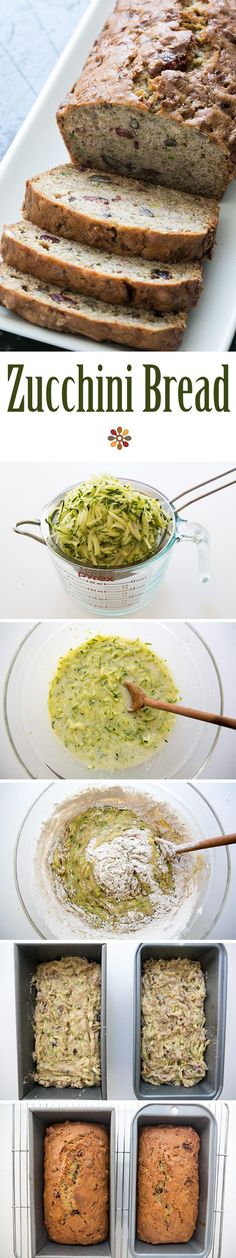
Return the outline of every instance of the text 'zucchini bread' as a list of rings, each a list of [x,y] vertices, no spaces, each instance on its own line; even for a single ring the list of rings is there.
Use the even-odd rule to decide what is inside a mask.
[[[236,122],[235,89],[236,71],[235,0],[158,0],[133,0],[119,0],[94,45],[79,79],[58,111],[57,118],[61,133],[74,164],[95,164],[103,170],[112,169],[174,187],[221,198],[234,172],[236,157]]]
[[[49,1239],[61,1245],[93,1245],[107,1240],[109,1221],[109,1133],[105,1127],[94,1123],[78,1122],[64,1122],[49,1127],[46,1132],[44,1151],[44,1220]]]
[[[199,1186],[199,1170],[198,1166],[200,1141],[198,1133],[190,1126],[155,1125],[142,1126],[139,1133],[137,1189],[137,1238],[148,1244],[184,1244],[190,1241],[195,1230],[198,1214]]]
[[[100,964],[85,957],[73,956],[66,956],[58,960],[46,961],[39,964],[33,977],[32,982],[36,990],[34,1018],[35,1046],[34,1058],[36,1066],[35,1073],[35,1080],[44,1087],[53,1086],[59,1088],[70,1086],[77,1088],[100,1086],[101,1078],[100,1050],[101,990],[101,969]]]

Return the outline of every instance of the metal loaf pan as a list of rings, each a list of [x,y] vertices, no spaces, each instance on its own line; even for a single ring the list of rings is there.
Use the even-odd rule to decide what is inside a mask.
[[[107,1023],[106,1000],[107,987],[106,974],[107,952],[106,945],[98,943],[71,944],[63,943],[38,943],[15,943],[14,948],[15,978],[15,994],[18,1072],[18,1098],[39,1099],[89,1099],[94,1100],[107,1098]],[[81,956],[99,962],[101,966],[101,1017],[100,1040],[101,1066],[101,1086],[79,1089],[68,1087],[62,1088],[44,1087],[33,1082],[33,1064],[34,1039],[33,1027],[35,996],[30,984],[37,965],[42,961],[53,960],[70,955]]]
[[[227,995],[227,954],[223,943],[178,943],[169,944],[151,944],[140,945],[135,956],[134,1034],[134,1090],[137,1097],[151,1100],[157,1098],[163,1101],[169,1097],[175,1100],[187,1100],[198,1099],[210,1100],[219,1096],[223,1086],[224,1068],[226,1011]],[[191,1088],[186,1088],[181,1085],[176,1086],[168,1084],[157,1086],[145,1082],[141,1077],[141,983],[143,963],[150,958],[161,959],[171,959],[179,956],[199,960],[205,977],[206,989],[205,1012],[207,1037],[210,1041],[206,1049],[205,1058],[207,1065],[207,1073],[204,1079]]]
[[[44,1105],[29,1107],[29,1169],[30,1191],[30,1225],[32,1258],[55,1258],[69,1258],[77,1255],[86,1258],[92,1253],[95,1258],[115,1258],[115,1193],[116,1171],[116,1133],[115,1110],[111,1105],[104,1106],[100,1103],[92,1106],[73,1103],[73,1106]],[[43,1192],[44,1178],[44,1140],[47,1127],[64,1121],[98,1123],[108,1127],[109,1133],[109,1236],[108,1241],[91,1246],[62,1245],[49,1241],[44,1222]]]
[[[159,1103],[143,1107],[138,1111],[132,1123],[131,1132],[129,1210],[129,1241],[131,1253],[138,1258],[148,1258],[155,1255],[159,1258],[189,1258],[196,1254],[198,1258],[207,1258],[212,1249],[213,1240],[215,1191],[216,1185],[217,1151],[217,1124],[215,1118],[207,1108],[196,1104],[180,1104],[173,1107],[170,1103],[165,1105]],[[139,1241],[136,1234],[136,1197],[138,1144],[140,1127],[150,1125],[192,1126],[200,1135],[199,1172],[199,1204],[198,1219],[192,1240],[185,1244],[150,1245]]]

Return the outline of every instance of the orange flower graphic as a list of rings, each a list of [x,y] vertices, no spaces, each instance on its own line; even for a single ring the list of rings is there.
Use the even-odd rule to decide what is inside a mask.
[[[129,447],[129,443],[132,439],[127,428],[123,429],[120,425],[115,429],[111,429],[107,440],[111,443],[111,446],[120,450],[125,447]]]

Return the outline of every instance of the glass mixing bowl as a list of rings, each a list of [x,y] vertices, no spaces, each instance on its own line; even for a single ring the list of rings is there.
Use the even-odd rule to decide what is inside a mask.
[[[68,916],[65,922],[64,910],[54,896],[53,903],[39,886],[36,871],[36,858],[42,825],[52,816],[55,807],[86,788],[82,783],[53,783],[44,789],[29,810],[23,822],[16,842],[14,862],[17,892],[26,916],[38,935],[44,938],[85,937],[98,938],[99,931],[80,923],[79,910],[76,914],[76,926],[72,921],[68,932]],[[142,934],[142,939],[185,937],[198,939],[208,936],[219,919],[229,893],[231,867],[229,851],[226,846],[208,850],[206,857],[208,875],[201,880],[195,903],[190,915],[184,921],[183,904],[175,914],[172,924],[166,922],[166,930],[159,930],[157,920],[132,932],[132,937]],[[165,802],[173,809],[188,828],[193,840],[220,835],[224,833],[220,820],[212,807],[198,788],[191,783],[185,782],[176,787],[176,782],[147,784],[141,780],[137,789],[154,799]],[[109,784],[103,781],[99,785],[98,792],[109,794]],[[124,792],[133,791],[133,782],[125,783]],[[117,786],[117,793],[122,785],[121,781]],[[92,785],[97,788],[94,779]]]
[[[28,773],[35,778],[61,778],[92,779],[95,771],[98,779],[104,777],[104,770],[91,770],[73,753],[66,748],[52,729],[48,708],[49,686],[56,671],[59,659],[70,650],[97,634],[125,637],[134,640],[138,637],[143,643],[147,642],[157,654],[166,660],[184,705],[221,713],[223,700],[221,681],[216,663],[209,649],[193,625],[182,622],[148,621],[112,621],[112,635],[104,620],[74,621],[44,622],[34,625],[21,644],[13,660],[7,679],[5,694],[5,711],[8,733],[19,759]],[[168,738],[149,759],[121,771],[117,761],[117,770],[106,775],[112,778],[129,778],[131,773],[133,778],[183,778],[196,776],[206,763],[219,736],[219,729],[210,724],[178,716]]]
[[[167,514],[168,526],[159,539],[157,553],[145,561],[125,568],[100,568],[86,566],[65,557],[53,540],[47,519],[54,513],[68,490],[64,490],[42,509],[41,519],[18,521],[14,526],[14,531],[22,535],[26,535],[47,546],[59,577],[68,594],[88,612],[105,616],[126,615],[129,611],[136,612],[152,599],[165,577],[172,551],[176,543],[185,540],[195,543],[197,547],[200,577],[204,583],[209,579],[209,539],[207,531],[199,524],[189,522],[182,518],[164,495],[152,486],[128,478],[130,483],[135,490],[148,496],[159,500]],[[26,523],[39,527],[40,537],[22,528]],[[121,483],[126,484],[127,478],[120,478]],[[78,486],[72,485],[69,490],[74,490]]]

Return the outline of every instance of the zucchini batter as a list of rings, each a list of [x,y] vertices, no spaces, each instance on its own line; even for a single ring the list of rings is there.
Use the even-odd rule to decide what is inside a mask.
[[[132,714],[125,684],[126,679],[135,681],[150,697],[163,697],[165,701],[177,701],[179,695],[165,660],[157,656],[149,645],[137,640],[99,635],[86,641],[59,660],[57,671],[52,680],[49,693],[49,713],[53,729],[64,745],[91,769],[103,769],[112,771],[141,763],[156,751],[163,740],[167,740],[175,721],[175,716],[148,707]]]
[[[168,959],[159,959],[151,958],[144,963],[142,977],[141,1015],[142,1022],[141,1035],[141,1066],[142,1078],[149,1083],[158,1086],[164,1084],[181,1085],[187,1088],[194,1086],[205,1077],[207,1069],[204,1055],[208,1041],[206,1036],[204,1006],[206,992],[204,975],[199,961],[180,957]]]
[[[36,892],[46,905],[51,926],[57,936],[61,927],[66,938],[102,935],[117,935],[136,932],[152,922],[165,935],[169,923],[173,931],[173,922],[184,921],[184,926],[202,891],[202,879],[208,876],[208,866],[200,853],[183,854],[171,860],[171,845],[176,846],[191,836],[178,814],[162,799],[153,799],[149,793],[119,786],[94,786],[84,788],[59,802],[43,825],[38,841],[35,862]]]
[[[34,1078],[41,1086],[63,1088],[69,1086],[80,1088],[99,1085],[101,1077],[100,1056],[101,967],[98,963],[82,957],[67,956],[58,960],[38,964],[32,983],[36,990],[36,997],[34,1019],[35,1044],[34,1059],[36,1065]]]
[[[152,916],[156,890],[161,889],[164,895],[173,889],[172,860],[163,856],[157,837],[131,809],[106,805],[102,807],[92,807],[67,824],[63,841],[54,852],[51,866],[54,877],[59,880],[68,899],[85,910],[87,914],[113,926],[128,914],[147,917]]]

